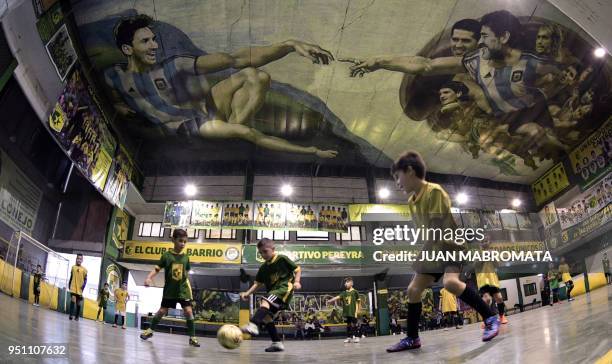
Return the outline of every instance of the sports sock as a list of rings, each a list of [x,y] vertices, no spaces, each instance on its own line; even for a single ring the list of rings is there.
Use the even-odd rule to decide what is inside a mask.
[[[494,315],[491,309],[477,293],[474,289],[466,286],[463,293],[458,297],[463,301],[469,305],[477,311],[483,318],[485,320]]]
[[[273,322],[272,321],[266,324],[266,328],[269,334],[272,341],[273,342],[279,342],[281,341],[279,337],[275,326]]]
[[[162,316],[157,314],[156,314],[151,321],[150,325],[150,329],[153,330],[155,330],[156,326],[158,325],[161,320]]]
[[[407,322],[407,337],[412,338],[419,338],[418,331],[419,322],[421,315],[422,305],[421,301],[417,303],[408,303]]]
[[[505,303],[503,302],[499,303],[497,303],[497,306],[498,314],[501,316],[505,314]]]
[[[259,326],[260,325],[262,324],[266,316],[268,315],[272,316],[272,315],[269,310],[269,309],[261,307],[255,312],[255,313],[252,318],[251,321],[252,322]]]
[[[73,314],[75,304],[71,299],[70,303],[69,312],[69,316],[72,316]]]

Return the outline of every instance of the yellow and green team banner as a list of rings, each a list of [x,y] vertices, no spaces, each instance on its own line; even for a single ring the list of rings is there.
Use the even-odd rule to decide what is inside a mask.
[[[569,186],[569,180],[562,163],[558,163],[532,184],[531,188],[537,205],[540,205],[552,198]]]
[[[191,263],[241,264],[241,244],[209,243],[187,243],[184,249],[184,251],[189,257]],[[171,242],[126,241],[124,249],[121,255],[121,260],[132,260],[158,262],[163,253],[172,249],[175,245]]]
[[[349,218],[351,222],[374,221],[407,221],[411,220],[408,205],[402,204],[349,204]]]
[[[578,183],[582,191],[584,191],[612,171],[612,164],[610,161],[609,150],[605,143],[612,138],[612,116],[597,131],[592,134],[569,154],[572,169],[577,177]]]

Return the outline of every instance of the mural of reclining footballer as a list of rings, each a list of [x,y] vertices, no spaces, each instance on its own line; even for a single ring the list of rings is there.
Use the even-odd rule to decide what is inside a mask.
[[[284,152],[315,155],[321,158],[334,158],[338,153],[333,150],[321,150],[313,146],[306,147],[294,144],[284,139],[267,135],[247,125],[250,119],[262,105],[270,85],[270,75],[256,68],[279,59],[293,52],[309,59],[316,64],[329,64],[333,59],[332,54],[316,45],[292,40],[268,46],[243,48],[232,53],[215,53],[198,56],[173,56],[158,63],[157,58],[158,43],[153,28],[153,19],[142,14],[119,20],[114,29],[116,45],[127,59],[127,64],[116,65],[106,70],[104,75],[107,85],[112,89],[114,106],[121,115],[127,116],[136,114],[161,127],[169,134],[196,135],[206,139],[222,139],[237,138],[249,141],[263,148]],[[204,75],[229,69],[241,69],[235,73],[211,87]]]
[[[521,25],[517,18],[507,11],[501,10],[484,15],[481,21],[480,48],[466,53],[462,56],[440,57],[431,59],[419,56],[382,56],[355,62],[350,68],[352,77],[381,69],[402,72],[409,74],[438,75],[447,75],[468,73],[471,80],[477,84],[483,92],[499,131],[505,131],[511,135],[521,137],[527,142],[520,147],[532,151],[540,151],[541,155],[549,158],[565,148],[553,134],[554,123],[548,111],[545,95],[540,89],[542,80],[550,78],[550,74],[556,75],[559,71],[556,65],[531,53],[521,51],[518,47],[520,41]]]

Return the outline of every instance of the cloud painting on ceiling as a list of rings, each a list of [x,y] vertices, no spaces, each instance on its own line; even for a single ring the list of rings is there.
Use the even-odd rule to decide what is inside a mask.
[[[279,2],[273,1],[140,1],[135,4],[112,0],[107,2],[79,1],[74,6],[80,41],[118,115],[113,126],[138,144],[140,160],[202,160],[259,158],[298,161],[321,159],[334,163],[367,163],[384,167],[407,147],[422,151],[432,171],[526,183],[532,181],[600,126],[610,115],[611,69],[607,63],[591,56],[594,43],[580,28],[547,3],[523,0],[509,6],[506,1],[492,1],[481,7],[475,0],[459,1],[456,6],[416,2],[407,7],[398,2],[340,1]]]

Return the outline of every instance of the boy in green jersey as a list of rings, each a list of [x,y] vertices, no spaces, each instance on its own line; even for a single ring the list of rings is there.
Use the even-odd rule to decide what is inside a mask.
[[[359,336],[357,333],[357,316],[359,309],[359,303],[361,302],[359,292],[353,288],[353,282],[352,278],[348,277],[344,279],[344,285],[346,290],[341,293],[337,296],[327,301],[328,305],[339,300],[341,300],[343,311],[343,316],[347,325],[347,338],[343,343],[348,343],[352,342],[357,343],[360,341]]]
[[[276,254],[274,244],[272,240],[265,238],[258,242],[257,247],[261,256],[265,261],[258,270],[254,284],[245,292],[240,292],[240,296],[244,301],[261,286],[265,286],[268,293],[267,297],[262,298],[260,306],[251,319],[249,324],[242,328],[243,332],[253,335],[259,335],[259,326],[265,326],[272,340],[272,345],[264,350],[267,352],[273,352],[284,351],[284,347],[279,337],[273,321],[276,314],[280,311],[287,308],[292,298],[294,289],[297,290],[301,289],[300,279],[301,275],[300,267],[296,265],[293,261],[284,255]]]
[[[165,282],[163,292],[163,296],[160,308],[151,321],[151,326],[140,335],[141,339],[146,340],[152,336],[156,327],[164,316],[167,315],[169,308],[175,308],[178,302],[183,310],[187,325],[188,335],[190,336],[189,345],[199,347],[200,345],[195,335],[195,326],[191,300],[193,300],[191,286],[188,277],[189,272],[191,268],[189,258],[183,251],[187,241],[187,232],[182,229],[175,229],[172,235],[172,240],[174,244],[174,248],[162,254],[161,258],[154,270],[150,272],[145,281],[145,286],[148,287],[153,284],[153,278],[163,269],[165,273]]]
[[[36,269],[33,273],[33,282],[34,306],[39,306],[41,287],[40,289],[41,282],[43,279],[42,265],[38,264]]]
[[[98,301],[99,309],[98,309],[96,321],[98,321],[100,317],[100,313],[102,313],[102,320],[99,320],[104,324],[105,324],[104,317],[104,310],[106,310],[108,301],[110,297],[109,283],[104,283],[104,287],[103,288],[99,290],[98,297]]]
[[[553,263],[549,263],[549,270],[547,274],[549,285],[551,291],[550,296],[550,306],[553,306],[554,303],[562,303],[558,298],[559,286],[559,277],[560,275],[557,269],[555,268]]]

